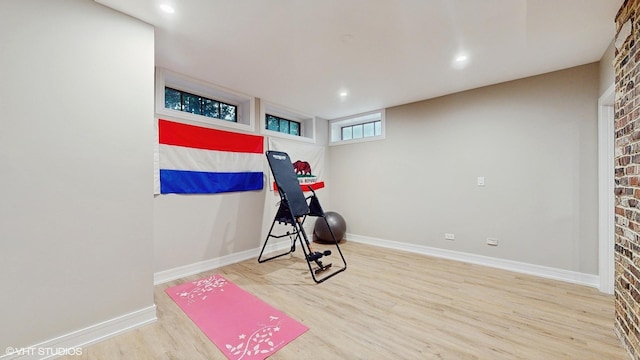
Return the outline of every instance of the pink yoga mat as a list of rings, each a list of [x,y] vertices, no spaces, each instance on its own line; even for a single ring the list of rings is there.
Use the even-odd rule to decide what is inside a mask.
[[[292,319],[219,275],[214,275],[207,278],[169,288],[164,290],[221,351],[230,359],[265,359],[288,343],[308,330],[306,326]]]

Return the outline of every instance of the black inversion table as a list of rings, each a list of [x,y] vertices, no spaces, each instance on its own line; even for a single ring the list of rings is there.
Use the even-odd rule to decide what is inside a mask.
[[[262,263],[295,252],[296,248],[296,241],[299,241],[312,278],[316,283],[320,283],[346,270],[346,261],[326,218],[325,214],[315,193],[311,187],[308,189],[312,192],[311,196],[305,197],[291,161],[287,153],[276,151],[267,151],[266,156],[275,180],[280,199],[279,207],[273,221],[257,262]],[[332,263],[326,264],[322,261],[332,256],[332,250],[327,250],[320,252],[313,250],[303,226],[306,216],[318,217],[317,221],[325,221],[333,239],[329,244],[335,245],[342,267],[332,267]],[[268,243],[271,238],[279,239],[288,236],[291,240],[291,246],[288,251],[263,259],[263,254]],[[290,225],[293,229],[283,234],[273,234],[275,223]],[[327,272],[330,268],[334,270],[318,278],[317,275]]]

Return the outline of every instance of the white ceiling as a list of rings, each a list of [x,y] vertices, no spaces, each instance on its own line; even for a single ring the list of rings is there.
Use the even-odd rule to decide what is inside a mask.
[[[615,36],[614,17],[623,0],[267,0],[95,0],[100,3],[154,25],[156,40],[156,65],[306,113],[329,119],[421,100],[474,88],[598,61]],[[453,59],[462,52],[470,57],[465,67],[453,65]],[[175,7],[175,14],[161,13],[160,3],[168,3]],[[345,99],[339,96],[342,90],[350,94]]]

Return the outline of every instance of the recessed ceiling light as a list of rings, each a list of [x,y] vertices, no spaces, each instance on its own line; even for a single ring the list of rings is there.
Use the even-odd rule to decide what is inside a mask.
[[[161,3],[160,8],[163,12],[171,14],[175,13],[175,10],[171,5],[167,4],[162,4]]]
[[[466,67],[469,63],[469,56],[464,53],[460,53],[454,57],[451,66],[456,69],[462,69]]]
[[[339,94],[340,97],[345,97],[349,94],[345,91],[341,91]]]

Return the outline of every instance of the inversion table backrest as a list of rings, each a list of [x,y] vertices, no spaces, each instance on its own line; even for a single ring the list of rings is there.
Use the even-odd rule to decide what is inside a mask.
[[[266,155],[279,192],[282,199],[287,201],[293,216],[298,217],[308,214],[310,210],[303,192],[301,188],[292,163],[287,153],[278,151],[267,151]]]

